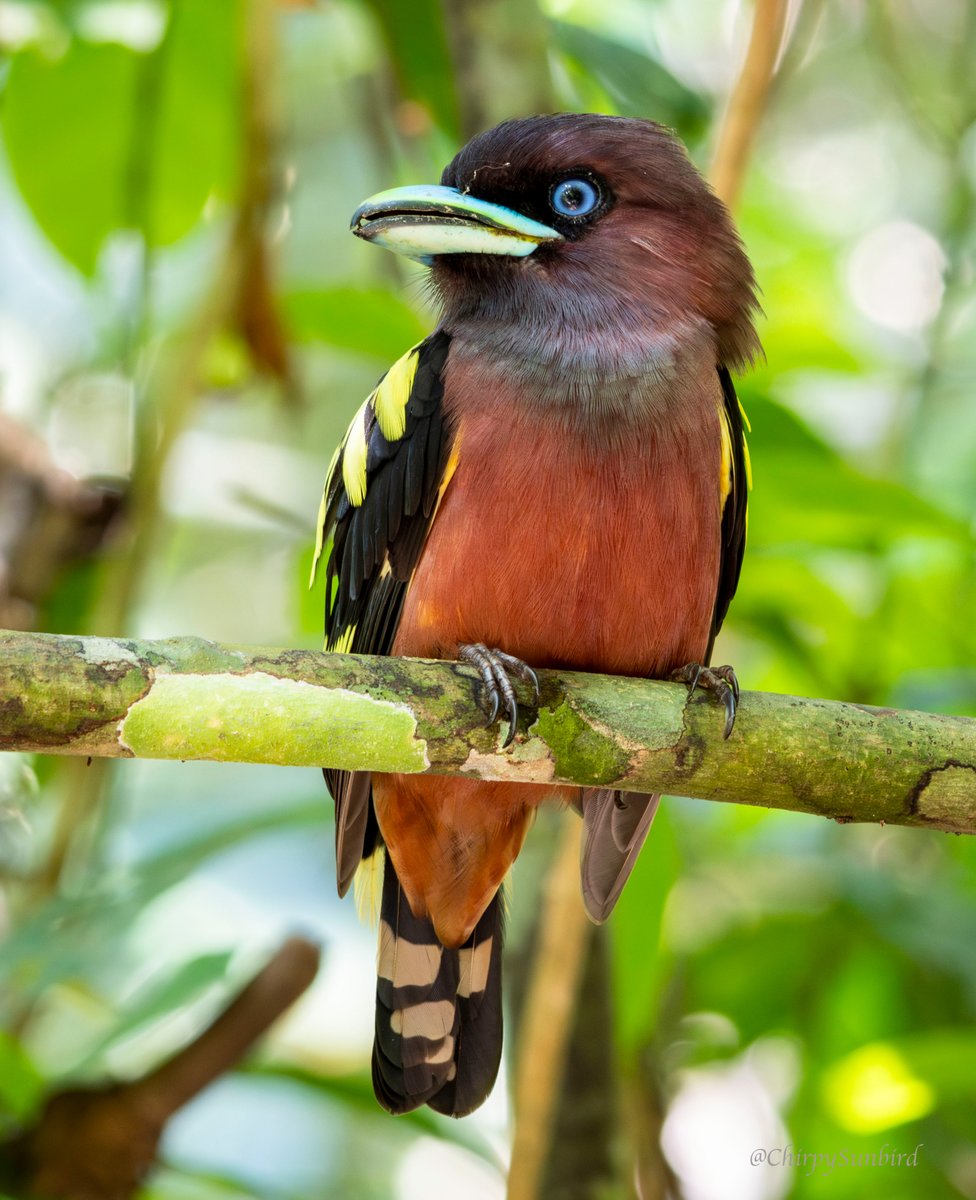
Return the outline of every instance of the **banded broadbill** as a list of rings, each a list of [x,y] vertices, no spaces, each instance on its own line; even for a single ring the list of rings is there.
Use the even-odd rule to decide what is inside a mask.
[[[741,415],[730,374],[757,354],[755,278],[730,218],[670,132],[650,121],[568,113],[509,121],[473,139],[445,169],[439,186],[401,187],[370,198],[353,215],[354,234],[427,264],[442,316],[435,331],[396,362],[355,416],[330,470],[321,512],[318,552],[327,551],[327,648],[465,660],[477,667],[492,718],[501,712],[504,744],[516,735],[518,689],[531,694],[538,666],[683,680],[713,688],[724,702],[730,729],[736,698],[735,678],[727,667],[704,671],[739,577],[745,530],[747,462]],[[649,828],[658,797],[455,778],[326,772],[335,803],[338,883],[344,894],[361,862],[385,846],[373,1074],[377,1098],[393,1113],[423,1104],[459,1116],[482,1103],[496,1076],[501,1047],[500,890],[539,803],[553,799],[575,806],[584,818],[582,889],[588,913],[601,922],[615,903]]]

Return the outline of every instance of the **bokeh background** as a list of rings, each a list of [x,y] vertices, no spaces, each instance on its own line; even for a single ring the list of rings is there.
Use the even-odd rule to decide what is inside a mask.
[[[323,597],[306,589],[318,496],[331,450],[378,374],[432,324],[420,273],[348,236],[347,217],[366,194],[399,183],[434,180],[465,136],[508,115],[565,108],[651,116],[676,128],[705,169],[748,36],[752,5],[731,0],[0,0],[0,623],[18,628],[318,647]],[[745,574],[718,651],[749,687],[976,716],[976,279],[976,6],[962,0],[808,0],[791,5],[787,36],[737,214],[763,290],[765,363],[739,384],[750,419],[754,479]],[[593,940],[576,1035],[580,1047],[563,1086],[566,1110],[543,1195],[607,1198],[629,1194],[633,1145],[640,1150],[643,1194],[701,1200],[774,1200],[788,1196],[976,1197],[976,854],[969,839],[677,799],[668,801],[611,925]],[[370,1098],[374,934],[334,895],[330,807],[316,771],[202,764],[98,764],[3,755],[0,773],[0,1134],[28,1125],[44,1094],[86,1081],[134,1078],[188,1041],[296,929],[324,946],[320,978],[244,1069],[223,1078],[171,1122],[146,1198],[501,1198],[512,1127],[505,1073],[485,1110],[465,1122],[384,1116]],[[531,950],[538,889],[562,816],[540,820],[512,887],[510,995],[517,998]],[[921,1143],[917,1167],[752,1167],[754,1148],[830,1153],[909,1152]]]

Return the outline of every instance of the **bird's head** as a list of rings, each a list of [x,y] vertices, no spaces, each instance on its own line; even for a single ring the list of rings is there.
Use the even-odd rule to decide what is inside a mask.
[[[728,213],[669,131],[651,121],[587,114],[561,114],[510,120],[470,140],[443,172],[440,186],[401,187],[371,197],[353,214],[352,230],[358,236],[430,265],[448,326],[459,321],[550,331],[567,329],[589,337],[627,336],[630,330],[664,338],[687,329],[713,338],[717,362],[734,367],[752,358],[759,348],[752,320],[757,306],[753,272]]]

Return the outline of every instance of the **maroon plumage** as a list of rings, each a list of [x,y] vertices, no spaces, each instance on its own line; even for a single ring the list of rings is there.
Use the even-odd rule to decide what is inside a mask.
[[[474,661],[504,699],[510,679],[529,678],[519,663],[661,678],[689,663],[705,664],[737,582],[744,538],[745,466],[740,415],[729,373],[756,354],[754,277],[728,215],[672,136],[654,123],[590,115],[561,115],[508,122],[470,142],[445,170],[441,189],[406,189],[368,201],[354,218],[356,233],[430,262],[443,315],[437,332],[393,372],[407,372],[402,431],[392,416],[393,393],[380,392],[354,422],[327,491],[325,523],[335,534],[328,568],[337,585],[327,614],[330,646],[352,630],[352,650]],[[584,815],[583,891],[590,915],[602,921],[614,904],[648,829],[657,799],[534,785],[414,776],[333,776],[342,886],[359,860],[382,842],[389,857],[383,903],[374,1080],[382,1103],[397,1112],[424,1102],[457,1114],[479,1104],[495,1079],[500,1041],[498,889],[518,853],[536,805],[550,798],[574,804]]]

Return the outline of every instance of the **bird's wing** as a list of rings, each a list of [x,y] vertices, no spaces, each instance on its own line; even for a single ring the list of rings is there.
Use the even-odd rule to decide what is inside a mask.
[[[326,549],[326,650],[381,655],[390,653],[399,621],[406,589],[419,557],[440,495],[449,478],[452,434],[443,411],[443,372],[450,344],[450,335],[438,330],[396,362],[356,414],[330,465],[320,510],[312,578]],[[370,773],[325,770],[325,778],[336,805],[337,881],[340,895],[344,895],[362,858],[370,856],[378,845],[378,830],[373,812]]]
[[[751,486],[751,468],[745,434],[748,424],[727,368],[718,367],[723,403],[720,413],[722,436],[722,455],[720,483],[722,502],[721,558],[711,634],[705,662],[710,660],[713,644],[727,613],[739,580],[746,538],[748,492]]]
[[[608,917],[629,877],[657,810],[659,796],[628,793],[605,789],[582,789],[580,803],[585,826],[581,862],[581,881],[585,906],[592,919],[600,924]],[[727,368],[720,367],[722,452],[719,483],[722,506],[721,555],[713,619],[705,662],[710,660],[713,643],[725,617],[739,580],[745,542],[747,493],[751,483],[749,459],[745,435],[746,419]]]
[[[584,824],[580,869],[582,894],[587,913],[595,923],[601,924],[608,918],[632,870],[657,810],[660,796],[655,794],[626,793],[610,789],[581,789],[580,802]]]

